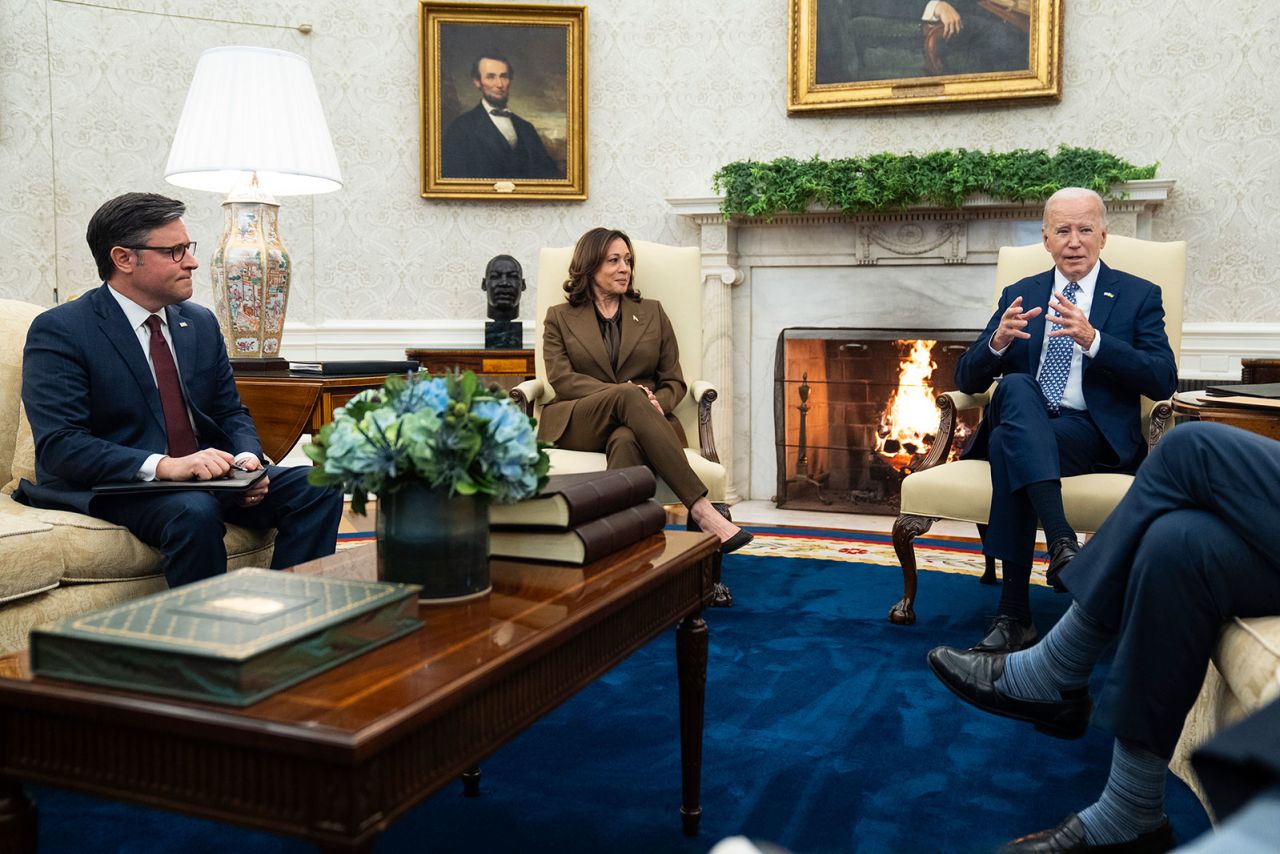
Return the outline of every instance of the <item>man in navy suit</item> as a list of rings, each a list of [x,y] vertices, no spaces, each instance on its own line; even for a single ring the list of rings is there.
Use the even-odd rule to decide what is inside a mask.
[[[515,73],[507,58],[494,54],[483,54],[475,60],[472,70],[472,83],[481,93],[481,102],[473,109],[457,117],[444,132],[442,139],[442,178],[531,179],[564,178],[564,173],[548,153],[534,126],[508,109],[509,88]]]
[[[1161,400],[1175,391],[1176,364],[1165,331],[1161,290],[1156,284],[1110,268],[1098,259],[1107,237],[1106,208],[1098,194],[1081,188],[1064,188],[1047,200],[1042,227],[1043,243],[1054,259],[1055,269],[1022,280],[1006,288],[986,328],[957,364],[958,389],[971,395],[985,391],[996,377],[1003,376],[964,457],[989,459],[993,491],[988,528],[984,536],[984,553],[1002,560],[1004,582],[997,616],[976,651],[1017,650],[1033,643],[1038,633],[1030,618],[1028,591],[1037,519],[1045,531],[1050,557],[1048,579],[1059,590],[1058,574],[1080,549],[1063,511],[1060,477],[1099,471],[1134,471],[1146,454],[1146,444],[1140,430],[1140,396]]]
[[[261,469],[263,452],[252,421],[240,400],[217,322],[209,310],[190,301],[195,248],[182,221],[183,203],[155,194],[129,193],[106,202],[91,218],[86,237],[104,284],[81,298],[46,311],[31,324],[24,351],[22,398],[36,445],[36,484],[23,480],[16,497],[34,506],[75,510],[122,525],[164,555],[164,572],[171,587],[226,572],[224,523],[277,531],[273,568],[286,567],[334,552],[342,494],[307,484],[308,467],[268,467],[268,474],[247,491],[227,498],[196,489],[158,494],[95,495],[95,484],[136,480],[204,481],[225,476],[234,466],[247,470]]]
[[[1074,851],[1163,852],[1174,847],[1173,831],[1164,812],[1164,787],[1170,761],[1224,626],[1235,617],[1250,618],[1280,614],[1280,529],[1273,520],[1280,497],[1280,442],[1219,423],[1189,423],[1171,430],[1142,465],[1123,500],[1060,576],[1075,601],[1041,641],[1029,649],[1005,654],[937,647],[927,655],[931,670],[957,697],[988,713],[1032,723],[1043,734],[1070,739],[1083,737],[1091,720],[1114,734],[1110,775],[1098,800],[1050,829],[1016,839],[1000,849],[1001,854]],[[1258,720],[1195,761],[1206,785],[1230,779],[1215,807],[1235,808],[1248,796],[1280,783],[1280,717],[1274,704]],[[1115,651],[1095,713],[1089,687],[1095,666],[1113,645]],[[1240,835],[1232,851],[1277,850],[1268,840],[1251,849]],[[1264,814],[1280,802],[1280,787],[1259,805]],[[1276,832],[1273,818],[1268,834],[1273,842]]]

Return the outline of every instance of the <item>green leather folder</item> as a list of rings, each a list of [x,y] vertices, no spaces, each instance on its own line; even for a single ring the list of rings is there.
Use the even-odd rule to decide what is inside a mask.
[[[335,579],[258,569],[244,569],[105,609],[33,628],[30,638],[31,667],[36,675],[81,681],[116,688],[159,693],[210,702],[245,706],[419,628],[417,585]]]

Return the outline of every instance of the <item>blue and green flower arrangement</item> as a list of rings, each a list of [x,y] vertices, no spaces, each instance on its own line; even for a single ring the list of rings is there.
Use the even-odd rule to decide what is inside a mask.
[[[308,478],[315,485],[339,485],[352,496],[352,510],[364,515],[368,494],[381,495],[415,481],[450,495],[485,496],[495,503],[509,503],[534,495],[546,482],[549,461],[544,444],[537,441],[534,422],[506,395],[485,390],[473,372],[468,372],[431,377],[424,373],[388,376],[382,388],[363,391],[334,413],[334,417],[303,450],[315,464]]]

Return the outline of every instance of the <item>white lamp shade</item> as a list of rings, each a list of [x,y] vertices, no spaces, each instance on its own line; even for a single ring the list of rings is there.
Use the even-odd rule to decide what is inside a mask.
[[[165,172],[165,179],[177,186],[224,193],[248,184],[255,173],[260,190],[278,196],[326,193],[342,187],[338,163],[308,61],[295,53],[265,48],[234,46],[205,50],[200,57],[177,128]]]

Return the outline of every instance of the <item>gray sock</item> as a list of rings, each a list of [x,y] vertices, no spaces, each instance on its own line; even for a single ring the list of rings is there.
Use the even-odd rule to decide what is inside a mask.
[[[1007,695],[1023,699],[1053,701],[1061,699],[1061,691],[1087,686],[1093,667],[1114,636],[1083,611],[1074,602],[1058,623],[1034,647],[1009,654],[1006,658],[1002,675],[995,683],[996,689]]]
[[[1168,761],[1148,751],[1134,742],[1116,739],[1109,777],[1099,801],[1078,813],[1085,830],[1087,843],[1095,846],[1134,840],[1141,834],[1157,829],[1165,820],[1163,808],[1164,790]]]

